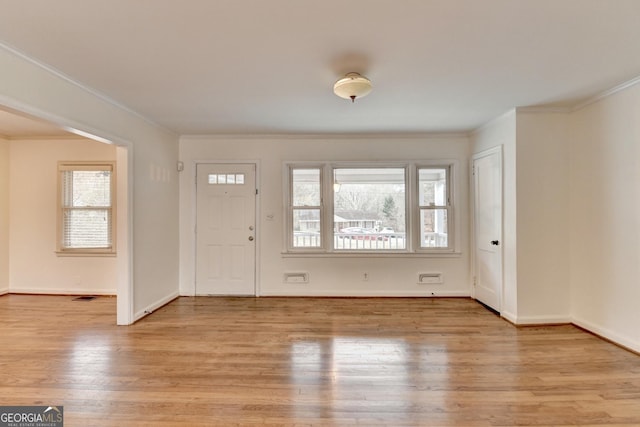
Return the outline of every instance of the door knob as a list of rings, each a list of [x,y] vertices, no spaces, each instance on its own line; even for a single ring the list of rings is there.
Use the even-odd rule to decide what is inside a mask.
[[[249,236],[248,239],[249,241],[253,241],[254,239],[254,237],[253,236]]]
[[[495,246],[499,245],[499,240],[492,240],[491,243],[491,245],[497,245]]]

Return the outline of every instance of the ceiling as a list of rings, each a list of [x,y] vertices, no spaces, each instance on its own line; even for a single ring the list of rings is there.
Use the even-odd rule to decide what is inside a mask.
[[[177,134],[388,133],[467,132],[514,107],[531,106],[571,107],[601,92],[640,76],[640,0],[563,0],[199,0],[0,0],[0,41]],[[334,96],[331,85],[346,72],[357,71],[372,79],[373,93],[353,103]]]
[[[37,138],[43,138],[65,136],[73,135],[52,124],[30,117],[18,113],[13,111],[0,109],[0,138],[8,139]]]

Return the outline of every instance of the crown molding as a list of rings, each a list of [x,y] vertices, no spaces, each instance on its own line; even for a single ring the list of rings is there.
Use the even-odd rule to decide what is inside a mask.
[[[564,114],[569,113],[573,111],[573,107],[563,106],[547,106],[541,105],[543,106],[532,106],[516,107],[516,112],[519,113],[538,114],[555,113]]]
[[[640,76],[637,77],[622,83],[598,94],[574,105],[570,112],[572,112],[580,110],[596,102],[620,92],[632,87],[640,83]]]
[[[431,133],[427,132],[421,133],[386,133],[381,133],[289,133],[223,133],[201,134],[186,134],[180,135],[180,140],[202,140],[213,139],[217,140],[228,139],[243,139],[256,140],[277,139],[288,140],[299,139],[318,140],[323,139],[334,140],[338,139],[355,140],[371,140],[394,139],[450,139],[469,138],[470,132],[443,132]]]
[[[176,133],[158,124],[147,117],[125,105],[117,101],[101,92],[74,79],[54,67],[32,57],[3,41],[0,41],[0,48],[36,66],[70,84],[98,98],[104,102],[132,115],[149,124],[163,131],[172,135],[176,135]]]

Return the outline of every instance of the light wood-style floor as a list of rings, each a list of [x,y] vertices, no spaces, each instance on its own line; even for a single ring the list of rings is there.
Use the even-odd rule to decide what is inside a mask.
[[[313,426],[487,426],[640,425],[640,357],[572,326],[516,328],[469,299],[181,298],[130,327],[115,327],[115,298],[103,297],[87,302],[73,301],[73,297],[8,295],[0,297],[0,405],[64,405],[65,426],[273,426],[278,425]]]

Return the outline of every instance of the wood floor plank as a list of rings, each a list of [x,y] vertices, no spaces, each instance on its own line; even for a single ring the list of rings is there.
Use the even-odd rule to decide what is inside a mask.
[[[0,297],[0,405],[63,405],[66,426],[448,426],[640,426],[640,357],[570,325],[515,328],[470,299],[349,298],[180,298],[130,327],[115,327],[115,298],[101,297],[91,301],[73,301],[73,297],[9,295]]]

